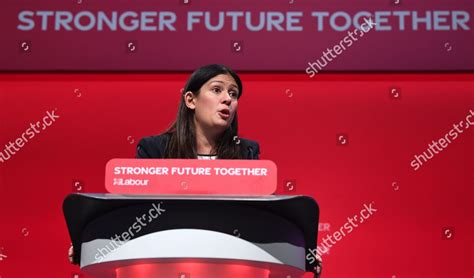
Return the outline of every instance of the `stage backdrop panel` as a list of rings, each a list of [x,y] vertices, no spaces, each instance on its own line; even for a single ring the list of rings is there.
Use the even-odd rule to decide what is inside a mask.
[[[473,158],[474,126],[466,126],[466,119],[474,109],[473,74],[399,75],[323,75],[316,81],[310,81],[303,75],[242,74],[244,92],[239,104],[240,136],[260,142],[262,159],[274,160],[278,167],[278,194],[297,194],[313,196],[321,207],[319,244],[332,245],[323,256],[325,277],[470,277],[474,274],[472,253],[473,239]],[[140,137],[161,133],[175,117],[181,90],[188,74],[114,74],[86,75],[62,74],[0,75],[0,144],[3,155],[9,142],[14,142],[38,122],[47,124],[17,151],[0,164],[0,251],[7,257],[0,262],[0,276],[5,277],[73,277],[78,268],[67,263],[67,252],[70,243],[62,211],[62,200],[71,192],[106,192],[104,185],[105,164],[111,158],[134,158],[136,145]],[[447,136],[452,141],[434,155],[427,145]],[[457,137],[451,136],[455,123],[458,127]],[[360,212],[368,219],[354,219]],[[423,165],[415,166],[416,155]],[[344,230],[344,237],[334,235]]]
[[[472,51],[474,47],[473,20],[474,2],[470,0],[446,1],[442,0],[422,1],[389,0],[381,1],[350,1],[334,0],[312,1],[290,0],[254,1],[179,0],[171,1],[125,1],[55,0],[45,1],[9,0],[2,4],[0,31],[3,40],[0,46],[0,71],[54,71],[58,70],[109,71],[137,70],[144,71],[174,71],[193,70],[202,65],[216,61],[230,65],[236,70],[259,71],[296,71],[306,73],[310,76],[323,71],[408,71],[474,70]]]

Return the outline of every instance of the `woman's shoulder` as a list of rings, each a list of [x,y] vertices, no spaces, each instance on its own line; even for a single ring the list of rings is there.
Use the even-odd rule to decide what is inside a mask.
[[[144,137],[139,141],[142,142],[143,142],[151,144],[158,144],[165,143],[170,140],[168,139],[172,136],[168,133],[163,133],[163,134],[148,136]]]
[[[259,143],[256,141],[244,138],[239,138],[240,142],[240,143],[243,147],[242,151],[242,155],[248,159],[259,159],[260,149]]]
[[[257,147],[258,145],[259,147],[259,143],[257,141],[244,138],[239,137],[239,139],[244,145]]]
[[[166,132],[162,134],[156,135],[143,137],[139,142],[137,146],[137,150],[136,157],[139,158],[162,158],[170,137],[172,136]]]

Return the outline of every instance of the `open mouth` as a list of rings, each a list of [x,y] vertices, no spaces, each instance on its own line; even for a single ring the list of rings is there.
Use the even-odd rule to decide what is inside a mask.
[[[228,109],[224,109],[218,112],[218,113],[220,117],[224,119],[228,119],[230,116],[230,111]]]

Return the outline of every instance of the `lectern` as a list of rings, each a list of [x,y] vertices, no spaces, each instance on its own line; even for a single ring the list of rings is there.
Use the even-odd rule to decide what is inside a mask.
[[[129,195],[107,194],[71,194],[66,197],[63,208],[68,228],[75,252],[73,260],[75,264],[79,264],[83,272],[91,277],[122,278],[136,277],[197,278],[209,277],[294,278],[301,277],[307,271],[314,273],[314,264],[310,264],[306,258],[308,251],[316,248],[319,216],[319,208],[315,200],[307,196],[243,196],[189,195]]]

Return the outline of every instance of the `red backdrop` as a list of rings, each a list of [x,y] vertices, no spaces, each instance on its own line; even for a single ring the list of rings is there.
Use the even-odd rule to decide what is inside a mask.
[[[376,212],[335,245],[323,256],[325,277],[474,277],[473,258],[473,146],[474,128],[467,129],[445,149],[416,171],[409,165],[415,154],[423,153],[431,141],[442,137],[474,109],[474,74],[367,74],[321,74],[311,81],[304,75],[284,74],[242,74],[245,95],[239,101],[240,133],[242,137],[257,140],[261,147],[261,158],[273,160],[278,166],[278,194],[299,194],[313,196],[320,204],[322,224],[319,239],[340,229],[349,217],[359,213],[365,204],[373,203]],[[1,74],[0,79],[0,147],[16,139],[31,125],[55,108],[59,119],[33,138],[12,157],[0,165],[0,251],[3,255],[0,265],[0,277],[71,277],[80,270],[67,262],[67,251],[70,243],[61,207],[65,195],[78,190],[73,181],[82,181],[82,192],[104,192],[104,169],[108,159],[134,157],[136,143],[141,137],[159,133],[174,119],[180,94],[188,74],[27,74],[23,75]],[[348,142],[342,146],[337,139],[342,133]],[[398,96],[391,93],[391,88],[397,88]],[[293,191],[285,185],[292,180]]]

